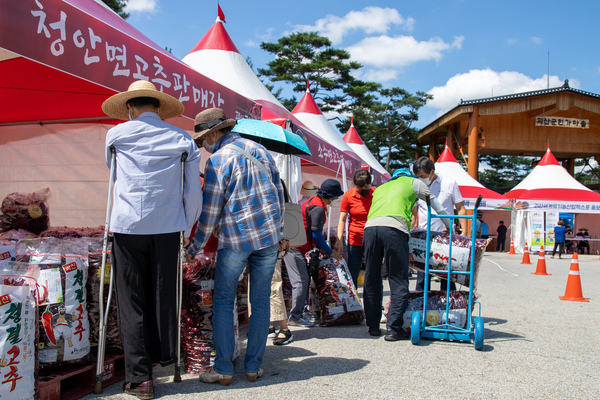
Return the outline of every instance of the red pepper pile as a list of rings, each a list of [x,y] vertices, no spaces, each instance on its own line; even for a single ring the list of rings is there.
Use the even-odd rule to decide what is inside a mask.
[[[213,290],[210,290],[210,283],[214,284],[215,259],[203,257],[201,253],[194,264],[184,264],[182,311],[181,322],[181,334],[182,350],[187,371],[191,373],[200,373],[209,369],[214,361],[214,352],[212,322],[212,300]]]

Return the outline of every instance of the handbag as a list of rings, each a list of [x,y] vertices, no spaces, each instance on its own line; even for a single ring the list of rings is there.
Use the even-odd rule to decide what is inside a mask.
[[[286,186],[283,180],[281,180],[284,194],[284,214],[283,212],[284,226],[283,235],[284,239],[288,240],[291,248],[300,247],[307,243],[307,238],[302,213],[301,206],[297,204],[290,202],[289,194]],[[266,174],[271,182],[273,182],[271,172],[266,168],[264,164],[260,162],[254,157],[243,149],[233,144],[228,144],[223,148],[229,148],[237,151],[253,163]]]

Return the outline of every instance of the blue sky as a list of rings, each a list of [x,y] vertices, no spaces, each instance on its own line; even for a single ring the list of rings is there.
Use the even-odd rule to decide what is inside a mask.
[[[226,29],[244,57],[250,57],[255,67],[264,67],[273,57],[258,46],[263,41],[275,42],[279,38],[294,31],[317,31],[331,39],[335,47],[347,49],[354,59],[365,66],[358,72],[360,79],[375,81],[387,87],[401,87],[411,92],[424,91],[434,94],[434,100],[420,110],[420,120],[413,126],[420,128],[464,100],[542,89],[548,86],[548,64],[550,87],[560,86],[568,78],[572,87],[600,94],[600,60],[597,29],[600,1],[480,1],[462,0],[386,1],[374,0],[370,2],[346,0],[306,1],[247,1],[221,0],[220,4],[226,16]],[[162,47],[169,47],[177,58],[183,58],[211,27],[217,16],[217,0],[129,0],[128,12],[132,15],[127,21]]]

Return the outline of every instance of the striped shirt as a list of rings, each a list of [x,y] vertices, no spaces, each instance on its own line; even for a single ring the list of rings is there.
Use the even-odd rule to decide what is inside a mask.
[[[219,249],[228,248],[240,251],[254,251],[277,244],[283,237],[284,196],[279,173],[269,152],[261,145],[253,141],[242,138],[236,133],[230,132],[221,138],[215,148],[215,152],[207,161],[205,168],[205,187],[202,210],[197,231],[192,242],[193,248],[189,251],[192,255],[204,246],[214,230],[219,239]],[[261,162],[271,171],[273,181],[257,166],[235,149],[223,147],[229,143],[242,148]]]

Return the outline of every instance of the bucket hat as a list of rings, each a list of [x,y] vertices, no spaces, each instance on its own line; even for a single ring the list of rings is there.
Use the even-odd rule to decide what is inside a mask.
[[[130,99],[141,97],[150,97],[159,100],[160,106],[159,115],[162,120],[175,117],[182,115],[185,109],[183,104],[178,100],[172,96],[157,90],[154,84],[148,81],[143,80],[139,80],[132,83],[129,87],[127,91],[116,94],[108,98],[102,105],[102,109],[104,113],[113,118],[121,120],[129,120],[129,113],[126,104]]]
[[[344,193],[339,182],[334,179],[326,179],[321,185],[321,186],[317,191],[317,195],[325,199],[334,199],[339,197],[343,195]]]

